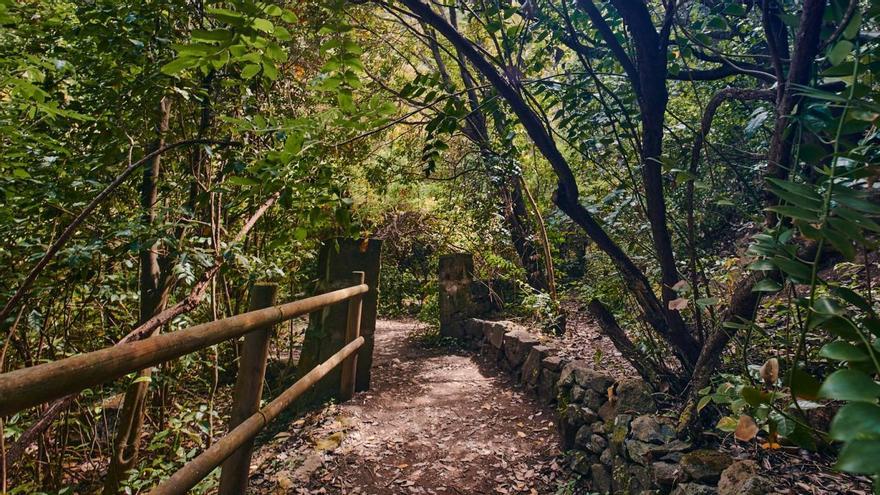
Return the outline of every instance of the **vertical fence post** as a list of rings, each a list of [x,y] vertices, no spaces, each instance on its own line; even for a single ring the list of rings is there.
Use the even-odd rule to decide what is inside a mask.
[[[247,334],[244,339],[234,391],[234,396],[229,428],[230,430],[259,410],[264,380],[272,327],[268,326]],[[222,464],[219,495],[236,495],[246,493],[247,489],[250,461],[253,447],[253,439],[236,451]],[[274,305],[277,288],[276,284],[255,284],[250,293],[249,311],[270,307]]]
[[[353,397],[355,389],[357,366],[357,359],[358,353],[354,353],[342,362],[339,398],[341,401],[347,401]],[[360,332],[363,297],[359,295],[348,300],[348,310],[344,345],[346,345],[359,337]],[[361,271],[354,271],[352,278],[353,285],[359,285],[364,283],[365,279],[365,272]]]

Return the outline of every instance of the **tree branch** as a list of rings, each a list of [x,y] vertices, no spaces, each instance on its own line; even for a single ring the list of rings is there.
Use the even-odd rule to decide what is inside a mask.
[[[131,164],[124,170],[103,190],[94,198],[66,228],[50,247],[39,261],[30,271],[25,279],[0,312],[0,326],[5,321],[17,305],[27,294],[35,280],[48,264],[76,232],[79,227],[91,213],[137,169],[155,157],[173,149],[189,145],[210,144],[228,146],[239,145],[239,143],[206,139],[194,139],[181,141],[164,146],[146,155],[139,160]]]

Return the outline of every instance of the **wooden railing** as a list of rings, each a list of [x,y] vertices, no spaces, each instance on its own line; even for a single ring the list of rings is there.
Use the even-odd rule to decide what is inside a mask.
[[[353,272],[352,286],[280,305],[273,305],[274,286],[255,286],[252,296],[252,311],[220,320],[153,337],[6,373],[0,375],[0,416],[11,415],[24,409],[67,396],[231,339],[245,336],[235,387],[229,432],[206,450],[152,490],[151,494],[184,494],[222,463],[220,490],[221,495],[241,494],[246,491],[251,453],[255,436],[305,392],[337,366],[342,365],[339,398],[347,401],[354,393],[357,353],[365,339],[359,335],[363,296],[369,289],[364,280],[364,272]],[[327,360],[314,368],[261,410],[259,406],[272,327],[277,324],[348,300],[348,315],[345,334],[347,343]]]

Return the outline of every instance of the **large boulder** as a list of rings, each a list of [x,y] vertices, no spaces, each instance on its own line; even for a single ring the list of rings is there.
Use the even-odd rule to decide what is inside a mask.
[[[546,357],[542,360],[542,368],[558,373],[560,373],[565,365],[567,364],[565,360],[562,357],[554,355]]]
[[[644,465],[648,465],[655,461],[677,462],[681,457],[682,453],[690,449],[692,444],[677,439],[663,444],[658,444],[643,442],[633,439],[628,439],[625,441],[626,451],[630,459],[637,463]]]
[[[631,420],[631,416],[625,415],[620,415],[615,417],[610,429],[608,440],[613,453],[616,455],[624,455],[624,445],[629,433],[629,424]]]
[[[642,490],[647,490],[651,488],[651,472],[646,468],[639,465],[628,463],[623,457],[616,457],[612,462],[612,483],[613,493],[618,494],[628,493],[631,494],[641,493]]]
[[[723,471],[729,467],[733,461],[728,454],[715,450],[701,449],[689,452],[683,455],[680,462],[682,468],[694,481],[708,483],[717,483]]]
[[[592,434],[590,425],[585,424],[578,429],[575,438],[575,446],[583,449],[587,449],[589,447]]]
[[[463,321],[463,326],[464,338],[477,344],[484,339],[484,325],[488,323],[487,321],[475,318],[468,318]]]
[[[680,467],[676,463],[658,462],[654,462],[651,467],[654,483],[659,486],[672,486],[681,481],[684,476]]]
[[[718,486],[718,495],[762,495],[770,493],[771,485],[768,479],[759,475],[760,470],[757,464],[753,460],[736,461],[725,469],[721,474]]]
[[[612,479],[610,470],[602,464],[592,464],[591,467],[592,487],[594,491],[603,494],[610,493],[612,489]]]
[[[560,386],[567,387],[577,385],[585,389],[589,389],[602,394],[607,394],[607,389],[613,384],[613,380],[609,377],[597,371],[585,361],[581,360],[573,360],[564,367],[561,373],[560,382]]]

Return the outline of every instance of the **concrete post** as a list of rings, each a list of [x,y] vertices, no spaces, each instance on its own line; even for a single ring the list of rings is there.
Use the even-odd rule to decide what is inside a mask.
[[[455,253],[441,256],[439,262],[439,293],[440,333],[444,336],[462,339],[464,335],[463,320],[467,318],[484,315],[488,310],[488,289],[473,280],[473,256],[469,253]]]
[[[365,240],[337,239],[326,242],[320,251],[318,260],[319,278],[316,294],[352,285],[352,271],[364,272],[364,281],[369,287],[369,291],[362,296],[360,334],[366,340],[357,355],[355,391],[367,390],[369,387],[378,299],[379,271],[381,259],[381,240]],[[297,371],[298,379],[342,348],[345,344],[348,315],[348,304],[337,304],[310,315]],[[301,399],[301,405],[318,403],[338,396],[341,384],[341,369],[337,368],[318,383],[311,392]]]

